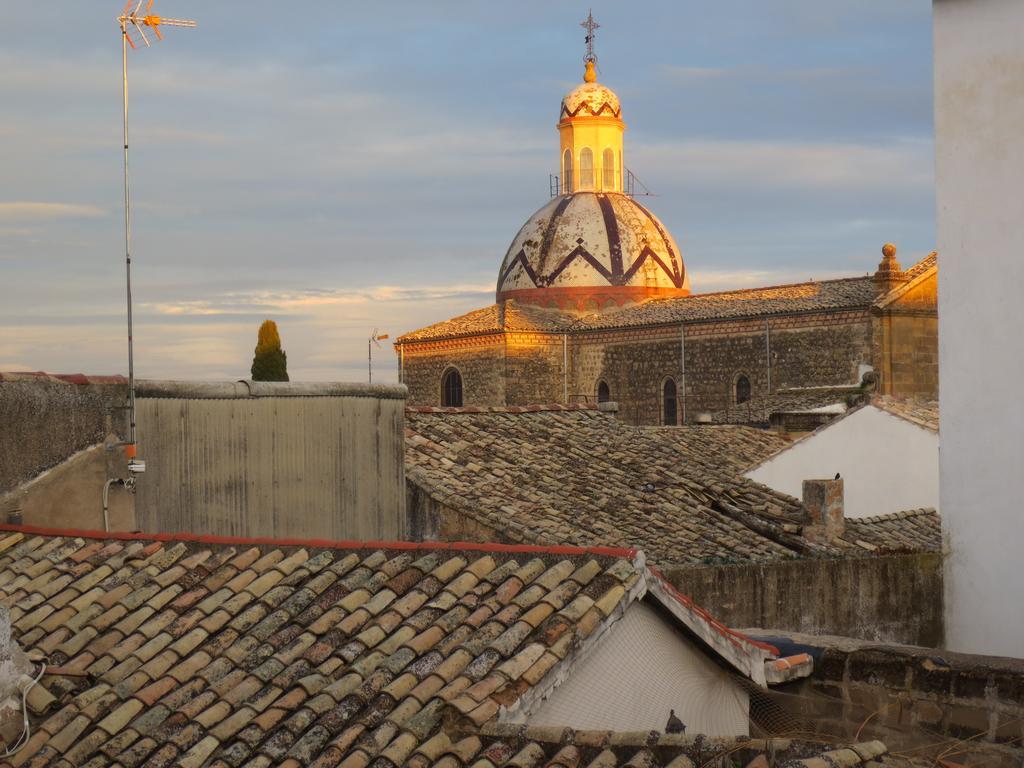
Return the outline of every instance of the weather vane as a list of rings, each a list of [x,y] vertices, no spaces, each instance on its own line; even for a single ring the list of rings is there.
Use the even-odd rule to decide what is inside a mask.
[[[146,464],[136,458],[136,423],[131,280],[131,218],[129,177],[128,102],[127,47],[136,48],[128,29],[133,27],[148,48],[150,42],[143,29],[148,26],[158,40],[163,40],[159,26],[196,27],[196,21],[165,18],[151,13],[155,0],[147,0],[145,11],[140,13],[145,0],[129,0],[117,20],[121,31],[122,45],[122,67],[124,174],[124,212],[128,345],[129,401],[129,438],[126,454],[129,460],[129,470],[133,472],[143,472]]]
[[[601,26],[593,19],[592,10],[588,12],[588,18],[580,25],[588,31],[585,39],[587,52],[584,59],[585,62],[596,62],[597,58],[594,52],[594,46],[595,30]]]

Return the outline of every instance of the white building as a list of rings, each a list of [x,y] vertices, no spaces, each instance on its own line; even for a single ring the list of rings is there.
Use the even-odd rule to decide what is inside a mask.
[[[938,404],[915,403],[877,396],[869,403],[851,410],[764,460],[746,473],[746,477],[795,497],[801,497],[803,479],[830,478],[839,472],[844,480],[845,500],[845,515],[850,518],[861,518],[920,508],[939,508],[939,459]]]
[[[943,438],[941,457],[941,498],[950,549],[946,579],[947,646],[958,651],[1024,656],[1024,566],[1021,559],[1021,527],[1024,522],[1024,497],[1020,485],[1024,468],[1024,397],[1020,396],[1024,372],[1024,1],[1020,0],[934,0],[934,64],[938,248],[944,260],[939,289],[940,391]]]

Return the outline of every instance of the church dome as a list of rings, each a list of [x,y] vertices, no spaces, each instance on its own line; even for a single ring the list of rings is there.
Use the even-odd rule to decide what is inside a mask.
[[[621,107],[618,97],[614,91],[596,81],[593,61],[587,61],[584,82],[569,93],[562,99],[559,119],[563,120],[580,116],[621,118]]]
[[[584,191],[555,197],[529,218],[513,240],[502,263],[497,286],[497,300],[510,298],[529,303],[582,311],[601,309],[655,297],[684,296],[689,293],[689,283],[678,246],[662,223],[650,211],[627,195],[621,193]]]

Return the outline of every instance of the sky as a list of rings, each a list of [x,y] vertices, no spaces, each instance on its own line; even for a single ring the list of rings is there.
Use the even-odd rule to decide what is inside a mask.
[[[498,267],[521,224],[549,198],[549,174],[557,172],[559,99],[582,79],[583,20],[590,6],[560,0],[393,2],[385,3],[158,0],[156,13],[199,20],[197,29],[164,29],[165,41],[129,52],[136,376],[147,378],[235,380],[248,377],[260,322],[277,320],[293,380],[366,380],[369,333],[399,334],[493,303]],[[626,123],[625,163],[654,195],[641,200],[666,224],[681,248],[695,293],[867,273],[876,269],[882,244],[892,240],[905,267],[934,249],[931,0],[672,0],[624,3],[594,2],[599,80],[619,93]],[[105,374],[127,372],[124,269],[119,4],[5,1],[0,14],[0,369]],[[395,352],[387,341],[374,350],[374,380],[396,380]]]

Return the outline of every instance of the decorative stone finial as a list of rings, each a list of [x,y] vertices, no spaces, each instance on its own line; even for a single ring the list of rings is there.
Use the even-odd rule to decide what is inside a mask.
[[[893,243],[886,243],[882,249],[883,258],[879,264],[873,279],[879,294],[886,293],[904,282],[906,278],[896,257],[897,248]]]
[[[896,252],[896,246],[891,243],[887,243],[883,245],[882,250],[883,256],[887,259],[891,259],[895,258]]]
[[[587,59],[585,67],[584,81],[587,83],[593,83],[597,80],[594,63],[593,61]]]

